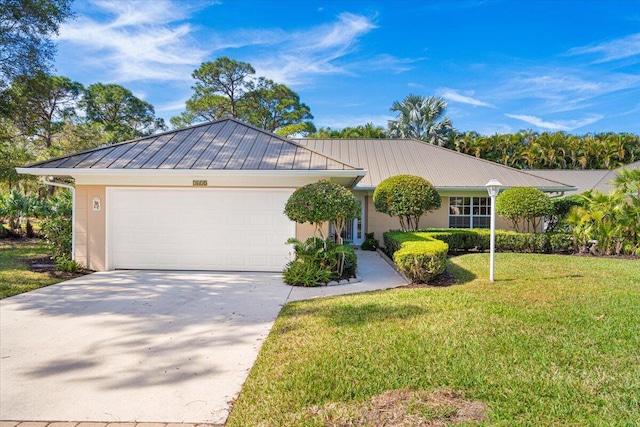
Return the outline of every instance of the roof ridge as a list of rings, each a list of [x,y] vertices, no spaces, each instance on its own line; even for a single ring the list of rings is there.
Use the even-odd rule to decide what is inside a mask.
[[[363,168],[352,165],[342,160],[305,146],[288,138],[267,130],[245,122],[239,118],[229,117],[195,124],[181,128],[166,131],[129,140],[88,149],[28,164],[23,168],[35,168],[42,167],[54,162],[61,164],[70,159],[77,158],[87,158],[93,156],[100,156],[101,151],[107,155],[115,150],[127,149],[126,146],[134,147],[138,144],[153,144],[163,138],[170,137],[169,140],[179,134],[192,133],[195,129],[203,127],[234,125],[244,129],[245,133],[249,131],[256,132],[257,134],[266,136],[268,140],[273,139],[283,146],[289,146],[295,149],[302,150],[319,156],[327,162],[332,162],[336,167],[344,169],[363,170]]]
[[[266,134],[271,137],[275,137],[288,143],[300,148],[307,150],[336,162],[344,166],[350,167],[355,170],[362,170],[362,168],[347,163],[341,160],[304,146],[295,141],[291,138],[285,137],[279,135],[274,132],[261,128],[249,123],[247,123],[238,118],[229,118],[223,120],[231,120],[242,125],[252,128],[257,131]]]

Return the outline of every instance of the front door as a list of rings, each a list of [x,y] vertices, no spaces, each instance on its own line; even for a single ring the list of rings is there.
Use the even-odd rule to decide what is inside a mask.
[[[357,218],[352,221],[347,222],[344,227],[342,231],[342,237],[344,242],[356,246],[358,246],[362,244],[364,240],[364,212],[365,206],[364,204],[365,200],[363,196],[357,198],[361,205],[361,215]]]

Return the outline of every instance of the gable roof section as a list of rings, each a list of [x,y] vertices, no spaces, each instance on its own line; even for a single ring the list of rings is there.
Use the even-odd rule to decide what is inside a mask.
[[[568,183],[577,188],[577,193],[581,193],[592,190],[607,193],[613,190],[614,186],[611,183],[615,178],[618,171],[625,169],[640,169],[640,160],[626,165],[614,170],[605,169],[591,170],[550,169],[548,170],[530,170],[531,174],[544,178]]]
[[[373,189],[383,180],[393,175],[406,174],[421,176],[429,181],[440,190],[453,189],[484,189],[487,182],[492,179],[498,179],[505,187],[528,186],[551,192],[574,191],[573,187],[554,180],[534,176],[523,171],[474,157],[444,148],[412,139],[297,139],[296,141],[314,150],[366,169],[369,173],[356,185],[357,189]]]
[[[359,168],[310,149],[290,140],[244,123],[236,119],[225,119],[89,150],[29,165],[24,169],[102,170],[106,171],[127,170],[235,170],[244,171],[269,170],[273,171],[302,170],[359,170]]]

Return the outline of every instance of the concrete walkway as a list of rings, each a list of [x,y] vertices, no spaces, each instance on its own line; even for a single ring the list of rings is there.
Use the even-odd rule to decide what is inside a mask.
[[[358,262],[358,268],[357,272],[358,278],[362,281],[354,283],[324,286],[311,288],[297,287],[292,287],[287,302],[311,299],[320,297],[344,295],[346,294],[364,292],[388,289],[407,284],[407,282],[376,252],[357,250]]]
[[[282,283],[281,275],[269,273],[122,271],[97,273],[54,285],[0,301],[0,420],[11,421],[17,425],[19,421],[40,421],[37,425],[22,424],[18,427],[45,427],[52,421],[74,421],[73,425],[56,425],[52,427],[106,427],[106,423],[138,422],[165,423],[223,424],[227,418],[233,401],[237,396],[282,306],[287,302],[326,296],[391,288],[406,283],[377,253],[358,251],[360,283],[312,288],[291,287]],[[3,423],[1,427],[17,427]]]

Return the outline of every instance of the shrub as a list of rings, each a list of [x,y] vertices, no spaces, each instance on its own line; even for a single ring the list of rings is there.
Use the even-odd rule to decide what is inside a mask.
[[[406,175],[396,175],[383,180],[376,188],[373,195],[374,206],[377,211],[398,217],[403,231],[413,230],[414,231],[419,228],[419,220],[422,215],[437,209],[441,206],[441,197],[430,182],[418,176]]]
[[[580,195],[572,195],[566,197],[551,199],[552,207],[553,207],[552,212],[548,215],[544,217],[547,225],[546,232],[567,232],[570,228],[567,219],[569,213],[574,206],[578,206],[585,207],[587,203],[586,199]]]
[[[72,273],[74,273],[82,269],[82,266],[74,260],[62,258],[56,260],[56,270]]]
[[[72,221],[71,217],[72,211],[72,197],[70,191],[64,191],[56,196],[52,196],[47,204],[39,207],[41,215],[47,216],[40,224],[40,232],[43,236],[52,254],[55,263],[69,261],[72,259]]]
[[[573,237],[567,233],[520,233],[512,231],[496,230],[496,250],[503,252],[552,253],[570,253],[573,249]],[[490,230],[486,229],[430,229],[422,231],[433,238],[446,242],[449,246],[449,253],[462,252],[473,250],[484,251],[489,250],[490,242]]]
[[[373,232],[371,233],[365,233],[365,239],[361,246],[362,251],[363,250],[374,251],[380,247],[379,241],[378,240],[374,238],[374,234]]]
[[[400,271],[413,281],[427,281],[444,271],[447,253],[475,250],[484,251],[489,249],[490,230],[484,229],[465,230],[459,229],[442,229],[440,230],[427,230],[416,232],[406,232],[396,231],[383,233],[385,248]],[[511,231],[496,230],[496,251],[503,251],[533,253],[568,253],[572,251],[573,245],[573,239],[570,234],[554,233],[519,233]]]
[[[447,244],[431,237],[426,233],[415,232],[411,233],[397,232],[388,232],[384,234],[385,246],[390,253],[397,268],[401,272],[412,281],[428,283],[434,277],[444,272],[449,248]]]
[[[290,220],[300,223],[309,223],[315,226],[317,232],[325,239],[320,226],[327,221],[335,226],[336,233],[336,240],[341,243],[341,233],[345,222],[357,218],[361,210],[360,203],[353,194],[343,186],[327,180],[322,180],[315,183],[309,184],[296,190],[287,201],[284,212]]]
[[[312,237],[303,242],[296,239],[290,239],[286,242],[294,245],[295,259],[287,264],[283,273],[285,283],[298,286],[318,286],[333,280],[347,279],[355,276],[357,268],[357,256],[353,248],[347,245],[338,245],[331,241],[325,241],[316,237]]]
[[[449,245],[449,252],[465,252],[473,250],[482,251],[489,249],[490,245],[490,236],[488,230],[480,229],[446,229],[444,230],[427,230],[429,236],[435,239],[443,241]]]
[[[552,214],[553,207],[549,198],[544,192],[532,187],[515,187],[506,190],[498,195],[496,202],[496,210],[498,214],[510,220],[515,231],[524,231],[524,226],[526,223],[526,230],[536,232],[542,217]]]
[[[307,287],[316,286],[330,281],[332,273],[328,267],[315,262],[312,260],[301,258],[288,263],[283,273],[283,279],[285,283],[296,286],[303,286]]]
[[[40,231],[44,238],[50,251],[52,252],[54,261],[59,262],[57,261],[71,260],[72,248],[72,223],[70,218],[66,217],[51,217],[41,221],[40,225],[41,227]]]

